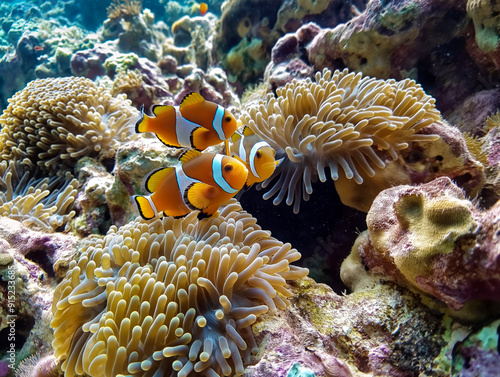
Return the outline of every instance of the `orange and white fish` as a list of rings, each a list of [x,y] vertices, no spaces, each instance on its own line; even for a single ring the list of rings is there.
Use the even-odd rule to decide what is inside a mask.
[[[244,186],[247,178],[248,172],[244,164],[232,157],[221,154],[209,153],[203,153],[191,149],[182,154],[179,162],[176,166],[158,169],[149,175],[146,182],[146,189],[153,194],[146,196],[134,196],[141,216],[145,219],[151,219],[163,212],[165,216],[182,217],[196,210],[201,211],[198,216],[200,219],[211,216],[216,212],[220,205],[227,201],[237,194]]]
[[[203,16],[207,13],[208,9],[208,4],[204,2],[203,2],[201,3],[200,4],[200,12],[201,16]]]
[[[165,145],[179,148],[186,147],[193,148],[200,151],[217,144],[227,141],[237,129],[237,123],[230,111],[219,105],[213,102],[207,101],[198,93],[194,92],[187,95],[182,101],[179,106],[162,105],[158,105],[153,108],[154,117],[150,117],[141,112],[142,117],[136,124],[136,132],[140,133],[145,132],[153,132]]]
[[[264,181],[272,175],[278,163],[275,159],[275,150],[267,142],[263,140],[250,129],[249,127],[245,126],[242,133],[235,132],[231,138],[230,151],[231,155],[242,160],[248,170],[248,176],[246,186],[249,187],[255,183]]]

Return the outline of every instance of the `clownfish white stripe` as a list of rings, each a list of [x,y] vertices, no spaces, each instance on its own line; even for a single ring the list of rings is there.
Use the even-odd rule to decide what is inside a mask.
[[[238,156],[244,161],[246,161],[247,156],[246,155],[246,150],[244,145],[245,143],[245,136],[242,135],[241,138],[239,146]]]
[[[184,118],[181,113],[178,107],[175,107],[176,123],[175,128],[176,126],[176,134],[177,140],[180,145],[192,145],[191,140],[191,135],[194,130],[200,127],[199,125]]]
[[[186,175],[182,167],[182,165],[178,165],[175,167],[175,171],[177,182],[178,187],[181,195],[184,198],[187,190],[193,183],[200,182],[200,181],[192,178]]]
[[[222,141],[226,140],[226,137],[222,127],[222,122],[224,115],[224,111],[225,111],[223,107],[219,105],[217,105],[217,109],[213,120],[213,128],[217,133],[220,140]]]
[[[259,141],[253,145],[251,150],[250,153],[249,159],[249,163],[251,170],[252,173],[255,177],[260,178],[260,177],[257,172],[255,166],[255,157],[258,150],[263,147],[270,147],[270,146],[267,142],[263,141]]]
[[[224,155],[220,154],[216,154],[213,159],[212,164],[213,177],[216,183],[226,192],[230,194],[236,193],[236,192],[240,190],[233,189],[224,178],[222,173],[222,160],[224,156]]]

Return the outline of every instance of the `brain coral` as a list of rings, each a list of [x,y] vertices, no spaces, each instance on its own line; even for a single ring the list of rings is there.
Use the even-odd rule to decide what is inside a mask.
[[[0,216],[5,216],[21,222],[25,225],[51,232],[64,225],[75,216],[75,212],[71,208],[76,196],[78,183],[68,171],[65,176],[55,176],[48,178],[34,178],[31,171],[22,167],[18,161],[1,161],[0,166]]]
[[[256,224],[256,219],[246,213],[234,200],[220,209],[220,216],[200,221],[192,214],[183,219],[164,218],[148,223],[140,218],[118,229],[112,228],[103,239],[92,239],[82,245],[79,260],[72,262],[65,278],[56,289],[53,304],[53,318],[55,356],[65,359],[62,367],[67,377],[86,373],[92,377],[125,375],[158,376],[216,376],[241,375],[255,343],[250,327],[261,314],[285,307],[291,293],[286,287],[286,280],[305,276],[308,270],[289,265],[301,256],[294,248],[273,238]]]
[[[0,118],[2,129],[0,135],[0,156],[3,161],[19,160],[28,165],[36,165],[44,171],[53,172],[60,170],[62,166],[72,167],[77,159],[83,156],[100,157],[98,158],[113,157],[120,141],[125,141],[136,135],[130,127],[138,113],[123,96],[112,97],[109,91],[96,85],[90,79],[75,77],[41,79],[33,80],[22,90],[9,99],[9,104]]]
[[[337,180],[340,173],[360,184],[364,181],[362,176],[371,177],[376,173],[372,167],[385,168],[384,158],[398,159],[398,151],[408,147],[410,142],[436,140],[436,136],[416,133],[423,128],[440,119],[440,112],[434,107],[435,100],[424,92],[420,85],[409,79],[401,81],[377,79],[352,73],[347,70],[332,72],[326,69],[315,74],[315,80],[296,80],[276,90],[276,96],[268,94],[266,99],[242,114],[242,121],[274,147],[281,161],[272,177],[262,183],[264,188],[273,180],[278,177],[274,185],[263,197],[267,199],[278,193],[273,202],[278,205],[285,197],[288,205],[294,204],[294,213],[299,212],[301,196],[306,201],[312,192],[312,184],[318,177],[322,183],[326,181],[325,167],[329,167],[331,178]]]

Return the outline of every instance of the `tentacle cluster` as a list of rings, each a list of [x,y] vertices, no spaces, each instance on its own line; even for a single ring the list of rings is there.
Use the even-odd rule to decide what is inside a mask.
[[[303,277],[309,271],[289,264],[301,257],[298,251],[272,237],[256,224],[256,219],[244,211],[236,200],[220,208],[219,216],[199,221],[193,213],[182,219],[164,218],[148,223],[141,219],[117,229],[113,227],[103,239],[94,238],[82,245],[79,260],[72,262],[66,277],[56,289],[53,306],[54,347],[56,356],[66,358],[62,366],[67,377],[86,373],[92,377],[125,375],[160,376],[217,376],[242,375],[244,365],[256,345],[250,326],[264,313],[286,307],[291,292],[286,288],[286,280]]]
[[[282,160],[272,176],[261,185],[266,188],[274,179],[274,184],[263,198],[267,199],[277,194],[273,204],[278,204],[285,198],[288,205],[294,204],[294,213],[299,211],[301,198],[307,201],[312,191],[312,183],[318,179],[323,182],[327,179],[325,168],[329,167],[331,179],[336,180],[342,172],[349,179],[362,183],[364,178],[375,176],[375,168],[385,168],[384,158],[398,159],[398,151],[408,147],[410,142],[435,140],[436,136],[417,133],[423,128],[440,119],[440,112],[434,107],[435,100],[424,92],[420,85],[409,79],[401,81],[376,79],[344,70],[332,72],[325,69],[315,74],[315,80],[296,80],[276,90],[276,95],[271,93],[257,105],[251,106],[242,115],[242,121],[271,145],[277,152],[277,157]]]

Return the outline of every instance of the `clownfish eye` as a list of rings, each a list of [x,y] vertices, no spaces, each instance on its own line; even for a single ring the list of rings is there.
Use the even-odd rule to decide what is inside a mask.
[[[256,153],[256,157],[259,158],[263,157],[262,156],[262,153],[259,149]]]
[[[230,122],[232,120],[231,117],[227,116],[226,115],[225,120],[226,122]]]
[[[229,163],[224,166],[224,170],[227,172],[230,172],[233,168],[232,164]]]

